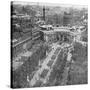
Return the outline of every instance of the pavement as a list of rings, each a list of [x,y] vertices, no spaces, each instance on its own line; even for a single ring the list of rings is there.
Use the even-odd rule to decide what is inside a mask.
[[[57,60],[58,56],[60,53],[62,48],[71,46],[67,44],[65,44],[59,45],[58,43],[54,43],[50,46],[52,46],[52,50],[48,55],[44,61],[41,65],[41,67],[37,70],[32,79],[27,82],[29,82],[29,86],[32,87],[36,85],[38,86],[38,85],[42,86],[42,85],[46,84],[49,79],[49,77],[53,69],[53,67],[55,64]],[[68,53],[68,58],[67,58],[70,62],[71,56],[71,55],[72,54]],[[66,76],[67,76],[67,75],[66,74]]]
[[[37,81],[41,82],[42,85],[46,83],[48,81],[50,74],[52,70],[52,68],[54,65],[57,59],[58,54],[60,53],[61,49],[60,45],[54,43],[52,46],[52,50],[49,54],[41,65],[41,66],[36,72],[33,77],[29,82],[29,84],[31,87],[35,86],[35,84],[39,83]],[[56,55],[54,54],[57,49],[59,49]],[[54,59],[50,59],[54,56],[52,55],[55,55],[55,58]],[[48,64],[49,64],[51,66],[48,66]],[[48,63],[52,63],[50,64]]]

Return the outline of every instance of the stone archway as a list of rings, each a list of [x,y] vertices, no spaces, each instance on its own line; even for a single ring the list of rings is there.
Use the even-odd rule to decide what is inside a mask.
[[[57,35],[57,41],[59,41],[61,43],[65,42],[70,43],[71,42],[73,38],[71,34],[68,32],[57,32],[56,37]]]

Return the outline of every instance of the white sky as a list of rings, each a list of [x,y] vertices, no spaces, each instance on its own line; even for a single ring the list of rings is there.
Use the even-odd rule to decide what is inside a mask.
[[[29,5],[39,5],[52,6],[57,6],[66,7],[70,7],[81,8],[85,7],[88,8],[88,7],[87,3],[82,3],[84,4],[78,3],[67,3],[63,2],[63,3],[58,2],[60,3],[55,2],[57,3],[45,2],[35,2],[23,1],[14,1],[14,4]]]

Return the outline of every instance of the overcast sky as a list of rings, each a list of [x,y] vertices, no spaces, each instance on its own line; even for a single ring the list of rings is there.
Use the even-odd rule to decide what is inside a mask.
[[[38,2],[30,2],[24,1],[26,2],[22,1],[16,1],[12,2],[15,4],[28,5],[39,5],[52,6],[58,6],[65,7],[69,7],[82,8],[88,8],[88,6],[87,5],[83,5],[71,4],[66,4],[54,3],[46,3],[42,2],[44,3]]]

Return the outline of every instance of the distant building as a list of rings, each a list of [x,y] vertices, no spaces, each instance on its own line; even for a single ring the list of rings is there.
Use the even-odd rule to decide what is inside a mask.
[[[70,25],[72,17],[71,13],[64,12],[63,21],[63,26],[67,26]]]

